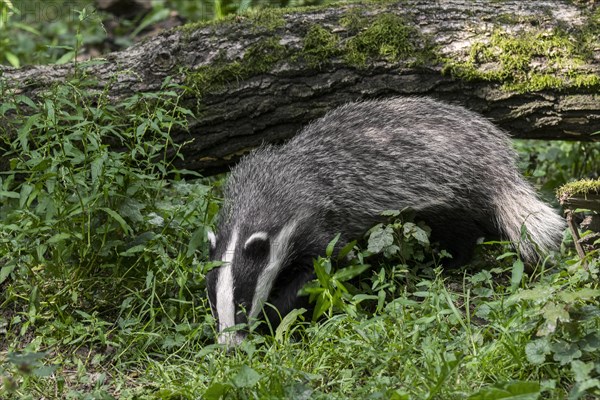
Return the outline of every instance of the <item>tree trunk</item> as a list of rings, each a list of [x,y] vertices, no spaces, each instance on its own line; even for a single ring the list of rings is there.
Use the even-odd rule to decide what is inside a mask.
[[[462,105],[481,113],[518,138],[598,140],[600,128],[600,53],[598,12],[572,1],[560,0],[513,1],[473,0],[404,0],[396,3],[384,2],[286,10],[268,10],[211,23],[198,23],[167,31],[121,52],[108,54],[101,63],[77,66],[97,82],[95,87],[99,92],[108,86],[113,103],[139,92],[157,92],[167,76],[175,83],[186,85],[185,102],[195,113],[188,132],[175,132],[174,139],[178,144],[194,139],[181,150],[185,158],[178,166],[210,173],[225,169],[243,153],[263,142],[280,142],[290,138],[304,125],[340,104],[360,99],[404,95],[431,96]],[[33,97],[53,83],[63,81],[74,72],[75,64],[27,67],[18,69],[0,67],[0,75],[11,92]]]

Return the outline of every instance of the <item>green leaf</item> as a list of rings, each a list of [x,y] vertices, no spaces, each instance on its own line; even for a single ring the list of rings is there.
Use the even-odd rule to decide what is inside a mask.
[[[290,312],[284,317],[279,325],[276,330],[275,335],[275,339],[279,342],[283,342],[284,336],[289,330],[296,320],[301,316],[307,311],[304,307],[299,309],[295,309]]]
[[[566,303],[574,303],[581,300],[590,300],[600,296],[600,289],[583,288],[574,292],[567,292],[565,291],[558,294],[559,298]]]
[[[225,396],[225,394],[233,387],[229,384],[220,383],[216,382],[209,386],[202,397],[202,399],[209,400],[218,400]]]
[[[208,242],[207,229],[205,226],[201,226],[195,230],[191,236],[190,240],[187,247],[186,256],[190,256],[194,254],[196,250],[200,249],[203,244]]]
[[[530,342],[525,346],[525,350],[526,356],[528,360],[531,364],[538,365],[542,364],[545,360],[547,355],[551,354],[551,350],[549,342],[547,338],[544,338]]]
[[[577,382],[573,387],[569,393],[569,400],[574,400],[582,398],[582,395],[590,389],[595,388],[600,388],[600,380],[595,378],[579,382]],[[595,398],[597,397],[592,397]]]
[[[510,297],[509,300],[521,301],[522,300],[529,300],[533,301],[537,303],[544,303],[550,298],[553,293],[554,289],[548,286],[538,286],[534,288],[522,290]]]
[[[511,291],[513,292],[520,286],[523,276],[524,270],[524,266],[523,262],[519,259],[517,259],[513,264],[512,268],[511,283]]]
[[[15,96],[15,101],[22,103],[28,106],[34,110],[37,110],[38,106],[37,108],[36,102],[35,104],[32,99],[26,96],[22,95],[17,95],[19,96]]]
[[[32,372],[33,375],[39,377],[46,377],[50,376],[57,370],[58,366],[56,365],[51,365],[49,366],[42,366],[35,368]]]
[[[341,235],[339,232],[335,237],[328,245],[326,249],[326,255],[328,258],[332,256],[334,248],[339,239]]]
[[[50,122],[55,123],[55,110],[53,102],[49,100],[45,100],[45,102],[44,102],[47,114],[47,117]]]
[[[427,232],[421,228],[417,226],[416,225],[411,233],[411,235],[422,245],[428,245],[430,244]]]
[[[334,273],[333,278],[340,282],[344,282],[349,280],[361,274],[371,266],[363,263],[359,265],[354,265],[340,269]]]
[[[382,216],[392,217],[396,217],[400,215],[401,213],[401,211],[397,210],[386,210],[382,212],[381,213]]]
[[[20,194],[16,192],[10,191],[0,191],[0,198],[4,197],[9,198],[19,199],[20,198]]]
[[[71,236],[71,234],[65,233],[59,233],[52,236],[52,237],[48,239],[47,243],[52,244],[57,243],[70,238]]]
[[[312,321],[315,321],[327,312],[332,306],[330,298],[326,294],[325,292],[321,292],[318,298],[313,312]]]
[[[391,226],[384,226],[380,224],[375,226],[372,230],[368,240],[368,251],[376,254],[381,252],[384,248],[388,247],[394,243],[393,230]]]
[[[233,383],[236,387],[241,388],[247,388],[255,386],[259,382],[262,377],[262,375],[257,372],[253,369],[243,364],[238,374],[233,378]]]
[[[358,304],[363,301],[368,300],[377,300],[378,298],[378,296],[376,295],[364,294],[357,294],[352,297],[352,302],[353,300],[354,304]]]
[[[557,325],[559,320],[563,322],[567,322],[570,321],[570,316],[564,305],[560,305],[553,302],[549,302],[543,307],[542,311],[545,321],[543,325],[538,332],[538,335],[543,336],[547,335],[551,333],[555,332]]]
[[[573,343],[569,343],[564,341],[560,341],[552,344],[551,348],[554,353],[553,357],[555,361],[559,361],[561,365],[565,365],[581,357],[582,353],[579,348],[577,344]]]
[[[12,66],[16,68],[20,68],[20,61],[18,57],[13,53],[8,51],[5,51],[4,54],[6,59]]]
[[[314,260],[313,264],[316,275],[319,282],[322,287],[328,287],[329,282],[331,278],[330,277],[325,268],[322,264],[327,262],[327,260],[320,258],[318,260]]]
[[[577,382],[582,382],[590,378],[590,373],[594,368],[594,362],[583,362],[579,360],[575,360],[571,362],[571,368]]]
[[[26,203],[31,204],[31,202],[35,199],[35,195],[29,202],[30,193],[31,194],[34,188],[33,186],[26,183],[23,183],[21,187],[19,206],[20,208],[24,207]]]
[[[468,397],[469,400],[496,400],[500,399],[507,400],[533,400],[538,399],[541,393],[541,387],[538,382],[517,381],[513,382],[507,382],[495,384],[494,385],[483,388],[476,393]]]
[[[92,183],[96,183],[98,181],[98,177],[101,175],[104,163],[106,156],[102,156],[95,159],[90,163],[91,173]]]
[[[10,264],[3,266],[0,270],[0,284],[3,283],[14,270],[16,266],[16,264]]]
[[[352,250],[356,244],[356,240],[355,240],[348,243],[342,248],[338,254],[337,259],[339,261],[343,261],[346,257]]]
[[[75,51],[68,51],[59,58],[55,63],[55,64],[59,65],[64,64],[71,61],[75,58]]]
[[[116,221],[117,221],[126,235],[130,234],[132,231],[131,227],[130,227],[124,219],[116,212],[115,211],[105,207],[98,208],[105,212]]]

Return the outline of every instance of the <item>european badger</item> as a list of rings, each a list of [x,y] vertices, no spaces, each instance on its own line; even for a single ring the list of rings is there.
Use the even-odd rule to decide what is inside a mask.
[[[523,224],[531,239],[543,250],[554,248],[560,243],[564,222],[550,207],[539,200],[531,187],[520,175],[515,166],[515,155],[506,134],[487,120],[463,108],[424,98],[396,98],[386,100],[351,103],[335,109],[307,126],[293,139],[280,147],[263,146],[242,159],[231,172],[225,191],[224,203],[219,215],[217,235],[210,235],[212,259],[225,262],[222,266],[210,272],[206,278],[211,309],[218,322],[219,331],[258,317],[267,301],[283,316],[301,302],[297,292],[313,275],[312,259],[324,253],[327,244],[340,232],[340,245],[359,237],[380,220],[381,211],[409,207],[432,228],[432,239],[438,241],[453,254],[455,263],[468,261],[478,238],[484,236],[501,236],[519,244],[521,255],[528,260],[535,260],[536,254],[534,243],[521,240],[521,228]],[[219,343],[239,344],[244,334],[219,334]],[[273,324],[277,324],[277,312],[265,305],[264,311]]]

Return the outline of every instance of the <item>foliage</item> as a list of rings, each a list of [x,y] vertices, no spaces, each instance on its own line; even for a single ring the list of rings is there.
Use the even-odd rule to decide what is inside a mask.
[[[172,128],[184,129],[189,110],[180,106],[181,89],[166,81],[159,95],[145,94],[136,95],[114,106],[109,104],[106,92],[90,101],[81,79],[74,77],[72,82],[49,89],[37,101],[4,93],[0,113],[3,123],[3,150],[10,159],[11,170],[0,175],[0,281],[4,288],[0,300],[0,326],[10,352],[6,372],[22,376],[23,380],[5,387],[17,397],[24,392],[41,394],[45,389],[29,386],[28,374],[19,366],[11,373],[11,360],[21,351],[37,353],[46,348],[60,347],[64,351],[53,360],[66,369],[82,361],[69,355],[82,351],[93,352],[92,365],[100,366],[107,357],[106,352],[117,352],[116,362],[123,360],[125,356],[158,348],[170,348],[180,342],[182,332],[193,332],[197,340],[211,336],[212,321],[204,297],[204,269],[198,258],[206,255],[206,228],[216,211],[217,205],[210,186],[200,181],[189,183],[181,179],[167,180],[167,176],[182,176],[187,171],[177,171],[171,166],[179,151],[170,138]],[[38,367],[28,367],[36,377]]]
[[[61,63],[71,61],[75,55],[74,49],[78,46],[96,46],[102,43],[105,36],[103,26],[99,23],[104,16],[94,10],[88,1],[78,0],[53,0],[53,2],[0,0],[0,63],[7,63],[15,67],[30,64],[40,64],[52,62]]]
[[[555,201],[555,191],[560,187],[570,181],[586,178],[598,178],[600,171],[598,160],[600,160],[600,143],[592,142],[548,141],[549,142],[530,140],[515,140],[515,147],[520,156],[520,165],[525,175],[537,185],[548,201]]]

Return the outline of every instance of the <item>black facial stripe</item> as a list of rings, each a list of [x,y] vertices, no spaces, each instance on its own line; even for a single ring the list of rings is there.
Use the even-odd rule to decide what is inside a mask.
[[[252,302],[258,282],[258,278],[261,272],[267,265],[266,260],[243,257],[242,263],[238,264],[241,268],[234,268],[233,272],[234,292],[234,297],[236,309],[235,324],[247,323],[247,316],[251,311]]]

